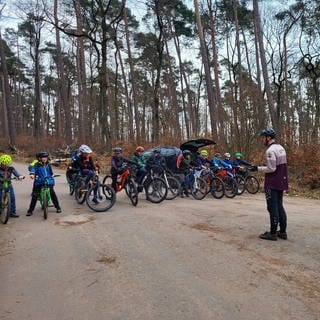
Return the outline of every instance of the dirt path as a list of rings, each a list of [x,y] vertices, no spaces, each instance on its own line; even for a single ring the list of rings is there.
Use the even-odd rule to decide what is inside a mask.
[[[263,195],[243,195],[234,199],[215,200],[209,197],[201,201],[185,198],[154,205],[141,198],[137,207],[133,207],[123,193],[118,195],[117,203],[109,212],[96,214],[85,206],[77,205],[73,198],[68,195],[63,171],[57,179],[56,189],[64,212],[60,215],[51,210],[47,221],[43,221],[39,207],[31,218],[24,216],[30,200],[31,181],[15,182],[20,219],[10,219],[8,225],[0,225],[0,248],[1,296],[0,319],[65,320],[69,319],[122,320],[126,319],[153,320],[210,320],[243,320],[297,319],[312,320],[320,319],[320,235],[319,202],[297,198],[285,197],[285,205],[288,216],[288,241],[271,242],[258,239],[257,235],[267,229],[268,219]],[[16,165],[22,172],[26,173],[26,166]]]

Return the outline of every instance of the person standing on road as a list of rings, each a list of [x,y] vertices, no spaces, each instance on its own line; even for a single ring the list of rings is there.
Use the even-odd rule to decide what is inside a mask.
[[[253,166],[249,169],[252,171],[259,171],[265,173],[265,180],[264,185],[267,207],[270,217],[270,230],[258,236],[262,239],[275,241],[278,237],[287,240],[287,235],[286,231],[287,225],[287,218],[285,210],[283,206],[283,191],[288,190],[288,180],[286,151],[281,145],[276,143],[275,140],[276,132],[271,128],[266,128],[260,132],[260,141],[266,148],[265,156],[266,158],[266,165],[262,166]],[[278,223],[280,226],[280,231],[277,231]]]

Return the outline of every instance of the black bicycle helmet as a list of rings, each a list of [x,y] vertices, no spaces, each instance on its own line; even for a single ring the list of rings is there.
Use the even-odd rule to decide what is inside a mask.
[[[48,152],[44,151],[40,151],[42,152],[38,152],[36,155],[37,158],[48,157],[49,156]]]
[[[213,156],[216,158],[222,158],[222,155],[219,153],[217,153]]]
[[[161,151],[160,148],[155,148],[153,151],[154,155],[155,153],[159,153],[160,155]]]
[[[266,137],[268,136],[272,138],[275,138],[276,134],[276,132],[271,128],[267,128],[263,129],[260,133],[260,136],[264,136]]]
[[[115,147],[113,150],[113,151],[115,154],[119,154],[122,153],[122,148],[120,147]]]
[[[183,156],[191,155],[191,151],[186,149],[187,150],[183,150]]]

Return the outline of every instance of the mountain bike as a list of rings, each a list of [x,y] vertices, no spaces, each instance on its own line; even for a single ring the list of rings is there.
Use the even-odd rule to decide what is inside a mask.
[[[209,168],[202,171],[201,176],[205,181],[208,187],[208,192],[210,192],[212,196],[216,199],[221,199],[224,195],[224,184],[222,180],[214,175],[214,174],[210,168]]]
[[[117,177],[116,188],[115,193],[119,192],[124,189],[131,202],[134,207],[138,204],[138,192],[137,187],[134,181],[132,169],[128,165],[124,165],[122,169],[124,169],[122,173],[117,175]],[[106,175],[103,180],[103,184],[111,187],[112,185],[112,179],[111,175]]]
[[[207,184],[206,182],[201,176],[202,169],[200,168],[193,168],[191,173],[187,174],[186,180],[189,175],[189,180],[186,185],[190,188],[190,191],[193,197],[198,200],[202,200],[208,193],[209,189]]]
[[[46,220],[48,216],[48,209],[51,205],[52,207],[51,195],[50,193],[49,178],[47,177],[44,178],[44,183],[41,187],[39,197],[40,202],[42,210],[43,210],[43,218]],[[53,177],[57,177],[61,175],[53,175]]]
[[[15,178],[2,178],[1,181],[1,188],[2,192],[1,196],[0,215],[0,219],[3,224],[5,224],[8,222],[10,215],[11,198],[10,193],[11,180],[13,179],[16,180],[17,178],[13,177]]]
[[[241,169],[239,168],[236,173],[236,178],[243,182],[243,191],[247,190],[246,191],[251,194],[255,194],[258,192],[260,188],[260,184],[257,178],[249,172],[249,170],[245,167],[241,167]]]
[[[214,171],[215,176],[219,178],[223,181],[224,185],[224,195],[229,198],[232,198],[236,196],[238,192],[238,185],[236,180],[231,172],[225,169],[221,169],[215,172]]]

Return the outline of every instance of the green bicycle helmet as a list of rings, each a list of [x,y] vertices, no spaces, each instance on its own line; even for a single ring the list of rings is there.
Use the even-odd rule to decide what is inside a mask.
[[[4,154],[0,156],[0,164],[3,165],[7,165],[7,166],[11,164],[12,163],[12,159],[10,155]]]
[[[202,156],[207,157],[208,157],[209,154],[207,150],[201,150],[200,153]]]
[[[241,152],[237,152],[234,154],[235,158],[243,158],[243,156]]]

